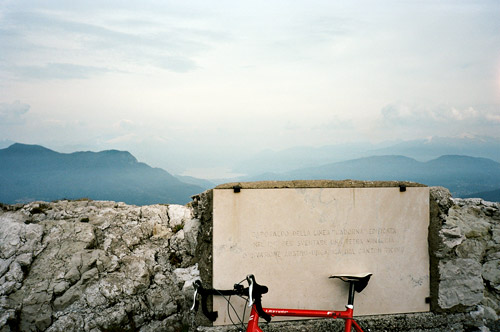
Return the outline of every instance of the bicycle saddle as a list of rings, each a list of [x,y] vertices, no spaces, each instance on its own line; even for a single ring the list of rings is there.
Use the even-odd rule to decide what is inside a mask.
[[[354,285],[356,292],[360,293],[367,285],[369,280],[372,275],[372,273],[360,273],[358,274],[346,274],[332,275],[328,278],[337,278],[345,282],[350,282],[354,283]]]

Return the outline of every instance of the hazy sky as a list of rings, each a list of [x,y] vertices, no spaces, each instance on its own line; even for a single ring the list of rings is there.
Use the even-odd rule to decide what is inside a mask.
[[[267,148],[280,149],[300,145],[318,146],[348,142],[370,142],[468,134],[500,137],[500,1],[217,1],[38,1],[0,0],[0,139],[47,146],[59,151],[118,149],[129,150],[140,160],[178,173],[194,166],[183,162],[183,156],[191,156],[192,160],[210,160],[215,165],[226,156],[248,154]]]

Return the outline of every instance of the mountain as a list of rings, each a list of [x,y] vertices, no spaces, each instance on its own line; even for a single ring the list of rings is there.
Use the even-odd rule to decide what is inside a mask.
[[[266,173],[256,176],[241,178],[240,181],[276,180],[321,179],[329,179],[336,180],[351,179],[372,181],[379,180],[393,180],[417,182],[431,186],[443,186],[449,189],[455,197],[465,197],[470,194],[500,189],[500,164],[490,159],[456,155],[447,155],[425,162],[421,162],[409,157],[394,155],[387,156],[374,156],[327,164],[317,167],[304,168],[282,173]]]
[[[475,193],[464,196],[464,198],[481,198],[487,201],[496,202],[500,202],[500,188],[495,190],[490,191],[482,192]]]
[[[4,140],[0,140],[0,149],[2,149],[6,148],[15,143],[16,142],[6,139],[2,139]]]
[[[236,163],[232,168],[235,173],[256,174],[267,172],[283,172],[335,162],[357,158],[365,156],[375,146],[365,143],[345,143],[347,144],[330,145],[319,147],[310,147],[306,146],[289,148],[288,149],[276,151],[268,149],[262,151]]]
[[[233,173],[242,173],[252,175],[268,172],[275,172],[280,173],[299,169],[371,156],[403,155],[421,161],[426,161],[438,158],[443,155],[464,155],[487,158],[500,162],[500,138],[472,136],[456,137],[431,137],[426,139],[385,142],[375,144],[367,143],[347,143],[317,147],[295,147],[278,151],[264,150],[232,165]]]
[[[427,139],[405,141],[393,144],[389,146],[372,149],[370,152],[375,155],[382,155],[393,154],[409,156],[418,160],[428,160],[436,158],[443,155],[464,155],[476,157],[481,157],[491,159],[500,163],[500,139],[491,137],[481,136],[463,136],[461,137],[431,137]]]
[[[76,199],[84,197],[96,200],[105,200],[122,201],[128,204],[142,205],[160,203],[170,203],[185,204],[190,201],[190,196],[205,191],[202,187],[182,182],[161,168],[153,168],[139,161],[127,151],[110,150],[99,152],[89,152],[59,153],[38,145],[29,145],[16,143],[7,148],[0,150],[0,202],[9,204],[37,200],[50,201],[60,199]]]
[[[188,184],[192,184],[202,188],[205,190],[207,190],[215,187],[217,184],[211,181],[194,177],[189,176],[175,175],[176,178],[183,182]]]

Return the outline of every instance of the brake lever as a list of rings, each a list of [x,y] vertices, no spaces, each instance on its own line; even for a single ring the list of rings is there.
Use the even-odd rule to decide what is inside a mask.
[[[253,305],[253,280],[254,276],[250,274],[251,275],[248,275],[246,279],[249,284],[249,302],[248,307],[252,307]]]
[[[196,305],[196,298],[198,291],[198,287],[196,286],[194,286],[195,290],[193,298],[193,304],[191,308],[190,307],[190,311],[193,311],[195,309]],[[194,285],[196,285],[195,283]]]

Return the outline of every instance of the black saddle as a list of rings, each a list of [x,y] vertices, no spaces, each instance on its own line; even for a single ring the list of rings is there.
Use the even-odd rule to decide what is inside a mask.
[[[328,278],[337,278],[345,282],[353,283],[355,291],[359,293],[367,286],[369,280],[372,275],[372,273],[361,273],[359,274],[346,274],[332,275]]]

